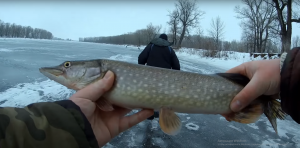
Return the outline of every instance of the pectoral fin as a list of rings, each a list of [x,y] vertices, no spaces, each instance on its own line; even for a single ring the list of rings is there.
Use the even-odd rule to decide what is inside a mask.
[[[162,130],[164,132],[167,134],[172,135],[176,135],[180,130],[182,125],[181,122],[180,118],[170,109],[168,108],[161,108],[160,110],[159,123]]]
[[[113,111],[114,109],[112,105],[106,98],[102,97],[101,98],[97,100],[96,104],[101,110],[106,111]]]

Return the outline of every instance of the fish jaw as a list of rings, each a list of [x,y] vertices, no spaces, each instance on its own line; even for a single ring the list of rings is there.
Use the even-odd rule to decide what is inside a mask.
[[[58,66],[54,66],[56,67],[43,67],[38,70],[45,76],[49,78],[49,79],[54,81],[65,86],[70,89],[78,90],[81,88],[77,88],[75,84],[74,86],[74,83],[70,82],[64,75],[64,71]]]
[[[59,69],[61,68],[57,66],[53,67],[43,67],[39,69],[40,72],[45,75],[49,75],[49,74],[57,76],[62,75],[64,73],[63,70]]]

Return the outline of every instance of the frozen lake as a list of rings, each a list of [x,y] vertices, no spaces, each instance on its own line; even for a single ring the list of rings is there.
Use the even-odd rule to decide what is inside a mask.
[[[105,58],[125,61],[133,63],[137,63],[137,58],[140,52],[137,48],[113,45],[64,41],[31,40],[19,39],[0,39],[0,65],[1,69],[0,78],[0,107],[13,106],[22,107],[31,103],[45,101],[53,101],[66,99],[75,92],[53,81],[51,81],[40,73],[38,68],[46,66],[54,66],[68,60],[79,60]],[[206,148],[217,147],[239,147],[290,148],[300,147],[300,126],[288,117],[286,121],[278,121],[278,129],[279,135],[276,135],[266,117],[263,116],[255,123],[247,125],[234,122],[227,122],[222,116],[218,115],[184,114],[178,114],[184,124],[181,131],[177,136],[169,136],[163,133],[159,127],[156,129],[151,129],[151,123],[147,120],[124,132],[115,138],[108,144],[104,147],[145,147],[149,148],[162,147]],[[178,53],[182,70],[198,73],[205,73],[224,72],[226,68],[199,62],[196,59],[188,58]]]

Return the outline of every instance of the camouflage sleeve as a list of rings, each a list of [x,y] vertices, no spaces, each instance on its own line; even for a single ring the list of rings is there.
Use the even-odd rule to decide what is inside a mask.
[[[83,114],[78,106],[69,100],[62,100],[64,101],[51,102],[47,102],[37,103],[31,104],[23,108],[19,108],[7,107],[0,108],[0,148],[7,147],[11,148],[24,147],[40,147],[49,148],[47,147],[56,148],[56,147],[63,148],[95,148],[99,146],[93,132],[90,124],[86,118]]]

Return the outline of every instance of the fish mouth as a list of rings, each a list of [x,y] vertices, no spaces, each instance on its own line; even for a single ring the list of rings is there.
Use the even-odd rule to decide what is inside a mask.
[[[60,69],[57,67],[41,67],[43,68],[39,68],[39,71],[43,74],[51,74],[57,76],[62,75],[64,72]]]

